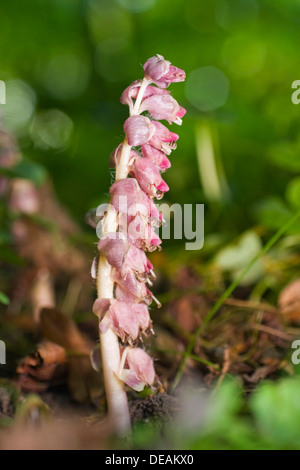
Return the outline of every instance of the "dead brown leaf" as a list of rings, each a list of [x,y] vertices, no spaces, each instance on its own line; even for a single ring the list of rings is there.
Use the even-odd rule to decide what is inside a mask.
[[[300,324],[300,279],[297,279],[287,285],[281,292],[279,296],[278,303],[285,320],[291,323]]]
[[[66,353],[64,348],[50,341],[44,341],[39,344],[35,353],[23,359],[16,370],[19,375],[18,382],[22,390],[33,392],[39,392],[47,390],[51,386],[61,383],[66,379],[67,363]]]
[[[94,343],[85,335],[80,331],[75,323],[71,318],[64,315],[59,311],[55,309],[45,309],[41,310],[41,326],[43,337],[61,346],[67,351],[68,361],[68,372],[69,370],[68,381],[69,387],[75,399],[80,402],[93,401],[102,393],[102,386],[100,380],[100,374],[95,372],[92,367],[90,356]]]

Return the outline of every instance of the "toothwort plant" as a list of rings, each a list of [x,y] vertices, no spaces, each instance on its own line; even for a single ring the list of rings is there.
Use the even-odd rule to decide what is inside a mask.
[[[175,148],[179,137],[158,121],[163,120],[180,125],[186,110],[179,105],[166,89],[171,83],[185,81],[185,71],[173,66],[159,54],[145,61],[144,67],[144,79],[133,82],[121,95],[121,103],[129,106],[130,117],[124,122],[125,140],[112,152],[111,160],[116,170],[115,180],[110,189],[110,203],[101,223],[102,235],[98,245],[100,254],[95,275],[97,284],[98,297],[92,309],[99,319],[100,338],[103,370],[109,414],[111,418],[114,429],[121,434],[125,434],[130,428],[130,423],[125,384],[137,391],[141,391],[146,386],[153,386],[156,378],[152,358],[138,344],[142,334],[153,333],[148,307],[154,300],[160,306],[157,300],[147,287],[155,277],[152,265],[144,253],[160,247],[161,241],[154,229],[163,223],[162,215],[154,204],[153,199],[161,199],[169,188],[160,175],[171,166],[168,157]]]

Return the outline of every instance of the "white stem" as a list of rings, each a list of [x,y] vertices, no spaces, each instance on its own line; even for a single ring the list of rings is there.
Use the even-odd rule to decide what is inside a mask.
[[[110,417],[113,429],[121,435],[126,435],[130,429],[130,419],[126,392],[124,387],[124,383],[119,380],[116,374],[119,370],[120,358],[120,350],[118,338],[116,334],[112,329],[108,329],[104,334],[100,333],[100,339],[103,371],[108,407],[110,413]],[[104,256],[101,255],[99,262],[97,284],[98,282],[98,297],[103,298],[113,298],[113,282],[111,276],[111,267]]]
[[[124,383],[120,381],[116,374],[120,368],[120,350],[118,337],[114,331],[109,328],[104,334],[100,333],[101,352],[102,358],[103,372],[109,413],[113,428],[121,435],[128,433],[130,429],[130,419],[127,398]],[[98,298],[113,298],[114,284],[112,277],[112,268],[102,254],[99,259],[97,282],[97,286]],[[124,179],[128,176],[128,165],[131,149],[126,138],[124,139],[120,159],[116,169],[116,181]],[[103,222],[103,235],[109,232],[116,232],[118,227],[116,210],[109,208]],[[142,82],[136,101],[130,115],[135,115],[139,113],[140,105],[146,88],[150,82],[146,78]]]
[[[139,114],[139,110],[143,97],[145,91],[147,87],[151,82],[151,81],[145,78],[144,78],[141,84],[139,92],[133,108],[131,114],[131,115],[135,115]]]

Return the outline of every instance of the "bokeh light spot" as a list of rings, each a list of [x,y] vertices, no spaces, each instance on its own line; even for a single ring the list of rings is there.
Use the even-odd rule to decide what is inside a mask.
[[[218,0],[211,0],[209,3],[205,2],[185,2],[186,12],[186,19],[190,26],[197,31],[201,33],[211,33],[218,29],[219,27],[216,21],[215,15],[215,11],[216,5]]]
[[[219,25],[226,30],[232,31],[235,30],[241,30],[243,25],[254,21],[257,19],[259,11],[259,7],[256,0],[218,0],[215,11],[216,20]]]
[[[37,113],[30,128],[30,132],[32,139],[37,147],[47,150],[48,149],[62,149],[66,147],[71,135],[73,127],[73,121],[64,113],[57,109],[52,109],[48,110],[44,110]]]
[[[185,90],[186,96],[191,103],[201,111],[212,111],[224,105],[227,99],[229,92],[229,82],[226,76],[217,68],[213,66],[206,66],[195,70],[189,74],[186,84]]]
[[[118,4],[123,7],[132,12],[137,13],[146,11],[150,9],[156,4],[156,0],[117,0]]]
[[[138,62],[136,55],[130,48],[127,40],[122,37],[116,37],[105,40],[98,44],[95,56],[95,66],[98,73],[107,80],[115,82],[131,76],[133,71],[136,67]]]
[[[131,16],[129,12],[116,6],[112,0],[89,0],[87,12],[87,21],[92,37],[96,43],[100,42],[106,39],[118,36],[125,38],[131,37],[132,29],[132,25]]]
[[[223,47],[222,55],[224,63],[231,71],[235,76],[242,77],[251,75],[259,71],[263,66],[266,54],[266,49],[264,43],[257,38],[244,34],[237,34],[227,39]]]
[[[36,95],[32,88],[25,82],[21,80],[10,80],[6,82],[6,104],[1,109],[3,116],[4,124],[18,136],[26,135],[27,131],[27,126],[34,113],[36,101]]]
[[[87,87],[90,73],[89,67],[85,59],[72,53],[64,53],[66,54],[57,55],[51,59],[43,70],[43,79],[45,86],[50,93],[54,96],[61,99],[68,99],[73,98],[81,94],[84,90]]]

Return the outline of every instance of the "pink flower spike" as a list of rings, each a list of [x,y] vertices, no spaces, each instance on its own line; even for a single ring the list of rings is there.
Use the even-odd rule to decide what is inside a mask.
[[[173,122],[181,126],[182,122],[181,117],[183,108],[181,108],[175,99],[170,95],[153,95],[143,101],[141,105],[140,110],[142,112],[147,110],[155,120],[167,120],[170,124]]]
[[[163,56],[157,54],[157,55],[147,60],[143,66],[146,78],[147,78],[157,85],[162,88],[166,88],[173,82],[180,82],[185,80],[185,72],[177,67],[173,67],[169,61],[165,60]]]
[[[156,249],[160,250],[161,240],[156,232],[164,220],[162,213],[154,203],[155,199],[160,199],[169,188],[161,173],[172,166],[167,156],[176,148],[179,136],[161,123],[162,120],[180,125],[186,111],[172,96],[167,88],[173,82],[179,82],[185,79],[184,71],[174,66],[161,55],[157,55],[147,60],[144,65],[144,77],[131,83],[122,93],[120,101],[129,107],[129,116],[124,123],[124,140],[110,155],[110,165],[115,168],[115,178],[110,189],[110,199],[102,213],[92,225],[97,229],[99,252],[92,266],[92,275],[96,280],[98,299],[94,302],[93,311],[99,319],[99,324],[103,375],[111,428],[116,435],[125,436],[130,432],[130,416],[127,404],[125,384],[137,391],[142,391],[146,385],[152,387],[156,378],[153,361],[140,345],[143,341],[143,335],[154,334],[149,308],[153,301],[159,309],[161,305],[150,290],[155,276],[152,264],[146,255]]]
[[[171,164],[165,153],[148,144],[145,144],[141,146],[141,150],[144,157],[148,157],[149,158],[159,167],[161,171],[164,171],[171,167]]]
[[[156,130],[151,120],[144,116],[136,115],[130,117],[125,121],[124,125],[124,129],[128,142],[129,146],[136,146],[144,144],[148,142],[154,134]]]

